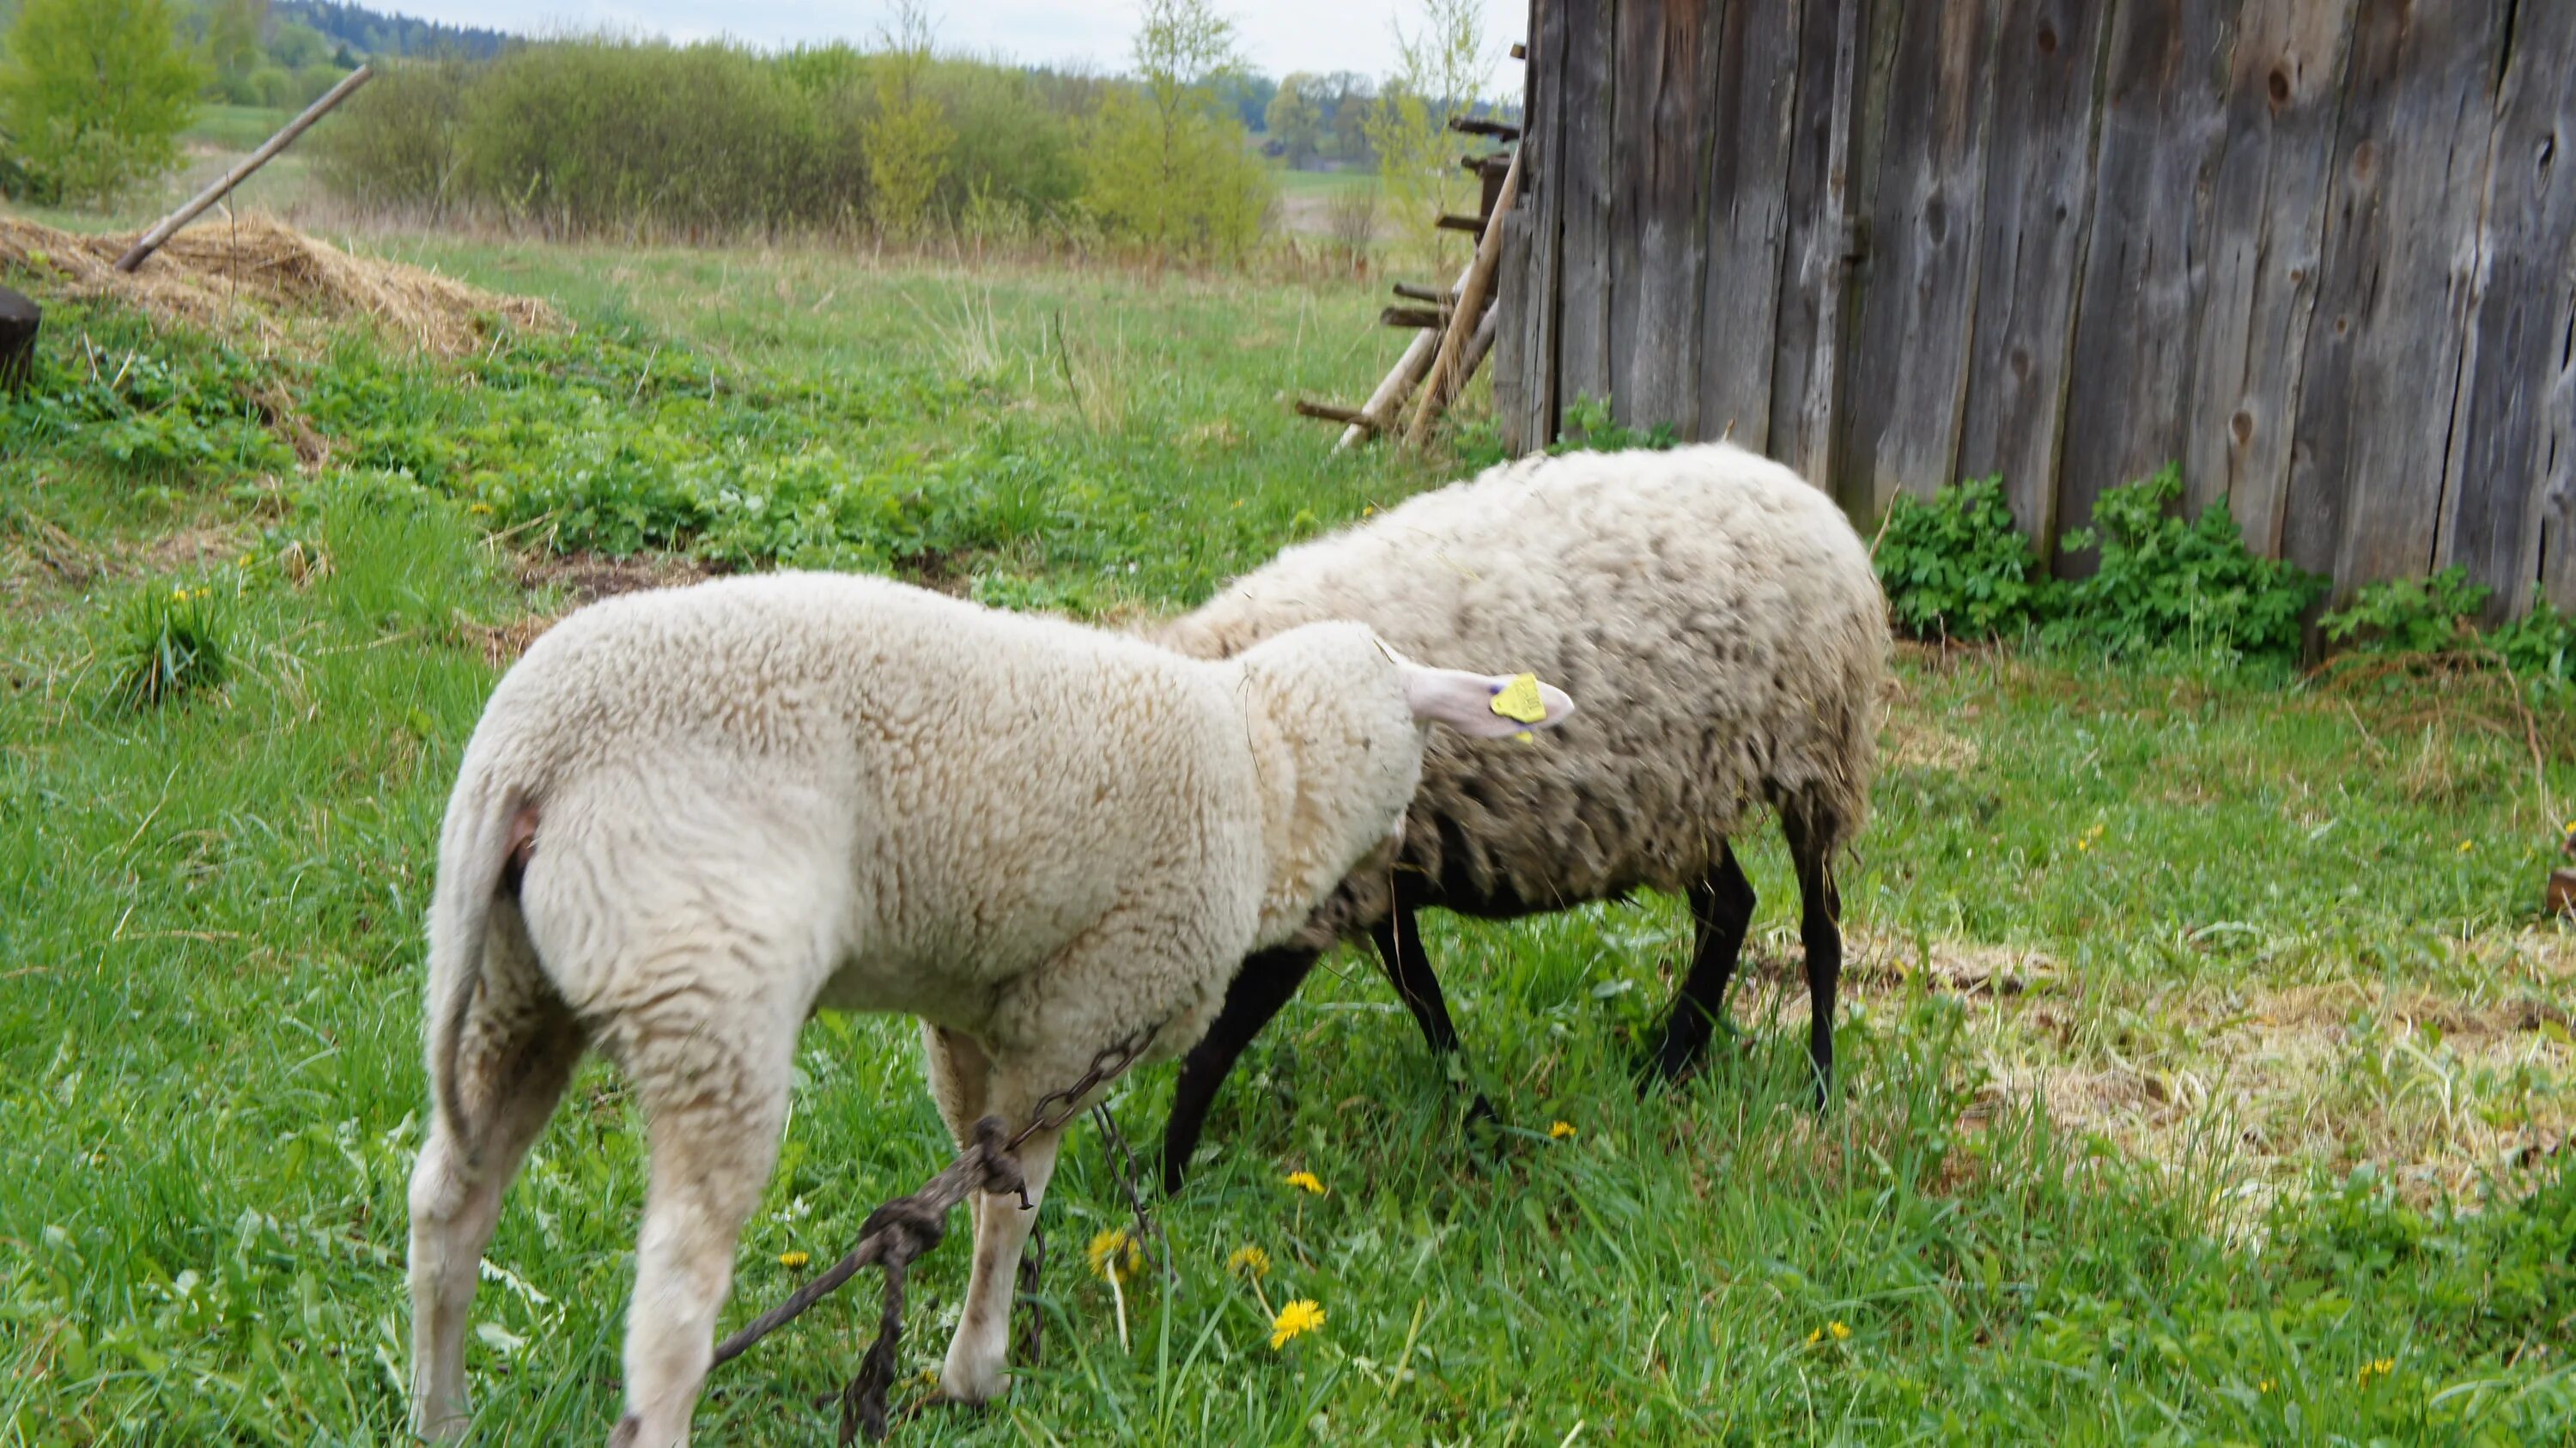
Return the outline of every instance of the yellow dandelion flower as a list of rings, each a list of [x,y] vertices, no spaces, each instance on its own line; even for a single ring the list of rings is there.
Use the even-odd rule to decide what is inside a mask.
[[[1843,1321],[1835,1320],[1829,1323],[1827,1330],[1830,1336],[1838,1342],[1848,1340],[1852,1335],[1852,1330]]]
[[[493,512],[491,505],[484,502],[476,502],[468,506],[468,514],[479,515],[487,515]]]
[[[2474,840],[2464,839],[2459,842],[2457,849],[2459,853],[2464,854],[2472,852],[2474,848]]]
[[[1326,1314],[1314,1300],[1298,1299],[1286,1303],[1275,1316],[1270,1343],[1274,1350],[1282,1348],[1292,1339],[1306,1332],[1318,1330],[1323,1326]]]
[[[1363,511],[1363,517],[1374,515],[1377,510],[1373,505],[1365,505]]]
[[[1086,1249],[1086,1257],[1093,1275],[1121,1282],[1132,1279],[1142,1267],[1141,1247],[1126,1229],[1111,1228],[1094,1235]]]
[[[1284,1179],[1286,1185],[1297,1188],[1314,1195],[1324,1195],[1327,1191],[1326,1187],[1314,1173],[1302,1170],[1287,1175]]]
[[[1247,1275],[1256,1279],[1266,1276],[1271,1268],[1271,1259],[1266,1250],[1256,1245],[1247,1245],[1236,1249],[1227,1260],[1226,1266],[1229,1273]]]
[[[188,599],[188,590],[183,587],[173,589],[172,595],[173,601],[184,602]]]
[[[1812,1347],[1817,1345],[1821,1342],[1824,1331],[1820,1328],[1811,1330],[1806,1340],[1806,1345]]]
[[[792,1250],[779,1254],[777,1261],[781,1267],[791,1270],[800,1269],[808,1265],[811,1259],[807,1252],[799,1250]]]
[[[2260,1380],[2258,1384],[2258,1393],[2269,1394],[2274,1390],[2275,1382],[2272,1378],[2267,1377]]]
[[[1562,1140],[1574,1137],[1578,1134],[1578,1129],[1570,1123],[1562,1120],[1556,1120],[1550,1127],[1548,1133],[1551,1139]]]

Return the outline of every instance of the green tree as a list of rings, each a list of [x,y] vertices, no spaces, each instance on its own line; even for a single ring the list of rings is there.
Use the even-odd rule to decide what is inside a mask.
[[[176,139],[192,119],[202,75],[181,45],[166,0],[27,0],[9,36],[8,61],[0,71],[0,111],[41,192],[62,200],[103,203],[134,184],[172,168],[179,159]]]
[[[1464,209],[1472,179],[1453,163],[1448,120],[1474,106],[1491,72],[1493,58],[1483,38],[1480,0],[1419,0],[1423,24],[1410,36],[1397,26],[1400,65],[1369,117],[1367,137],[1377,156],[1387,197],[1394,206],[1401,234],[1436,249],[1441,233],[1433,228],[1438,214]]]
[[[1084,203],[1109,231],[1160,252],[1220,256],[1237,255],[1256,237],[1268,199],[1266,179],[1246,146],[1245,132],[1236,116],[1221,109],[1214,95],[1213,80],[1236,65],[1233,25],[1205,0],[1144,0],[1134,51],[1137,81],[1106,92],[1086,131],[1083,149]]]
[[[1265,129],[1292,168],[1312,161],[1320,148],[1323,121],[1321,110],[1313,93],[1317,78],[1303,72],[1289,74],[1280,83],[1266,110]]]
[[[927,85],[933,63],[932,28],[918,0],[905,0],[896,7],[895,23],[884,36],[884,54],[876,61],[875,111],[861,126],[861,142],[868,166],[870,212],[880,228],[902,239],[919,235],[928,222],[931,200],[946,168],[954,137],[943,109]]]
[[[218,93],[230,104],[255,104],[258,92],[252,78],[264,59],[259,37],[268,12],[268,0],[214,0],[207,15],[206,54]]]

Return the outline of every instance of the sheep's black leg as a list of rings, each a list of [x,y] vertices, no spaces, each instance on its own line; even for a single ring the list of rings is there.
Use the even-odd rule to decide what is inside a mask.
[[[1178,1074],[1163,1147],[1162,1178],[1165,1192],[1179,1191],[1214,1097],[1243,1050],[1294,994],[1319,957],[1319,952],[1292,947],[1259,952],[1247,958],[1231,983],[1222,1009],[1205,1036],[1184,1058]]]
[[[1458,1052],[1461,1044],[1442,991],[1421,944],[1415,910],[1399,907],[1372,929],[1372,938],[1386,973],[1417,1022],[1432,1053],[1444,1056]],[[1470,1122],[1497,1119],[1490,1101],[1479,1091],[1471,1102],[1467,1117]]]
[[[1833,1033],[1838,982],[1842,961],[1842,941],[1839,930],[1839,897],[1825,845],[1816,830],[1798,809],[1790,808],[1781,813],[1802,896],[1802,935],[1810,997],[1810,1057],[1815,1079],[1816,1102],[1821,1109],[1828,1097],[1835,1067]]]
[[[1666,1080],[1679,1079],[1698,1065],[1717,1025],[1723,1021],[1724,1000],[1756,907],[1756,895],[1729,846],[1721,843],[1718,863],[1687,894],[1696,924],[1694,961],[1673,1003],[1653,1065],[1655,1074]]]

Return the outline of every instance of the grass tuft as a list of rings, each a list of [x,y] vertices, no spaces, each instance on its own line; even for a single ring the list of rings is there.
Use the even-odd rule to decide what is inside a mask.
[[[116,707],[136,711],[152,710],[177,703],[190,694],[222,686],[230,672],[229,632],[221,603],[211,587],[178,585],[165,589],[154,585],[140,592],[126,606],[119,629],[109,698]]]

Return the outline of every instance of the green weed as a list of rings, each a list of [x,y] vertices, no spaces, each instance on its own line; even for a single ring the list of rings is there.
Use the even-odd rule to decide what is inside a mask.
[[[210,586],[144,589],[126,607],[116,639],[116,652],[109,697],[119,707],[132,710],[159,708],[197,691],[220,687],[229,675],[228,634],[220,603]]]

